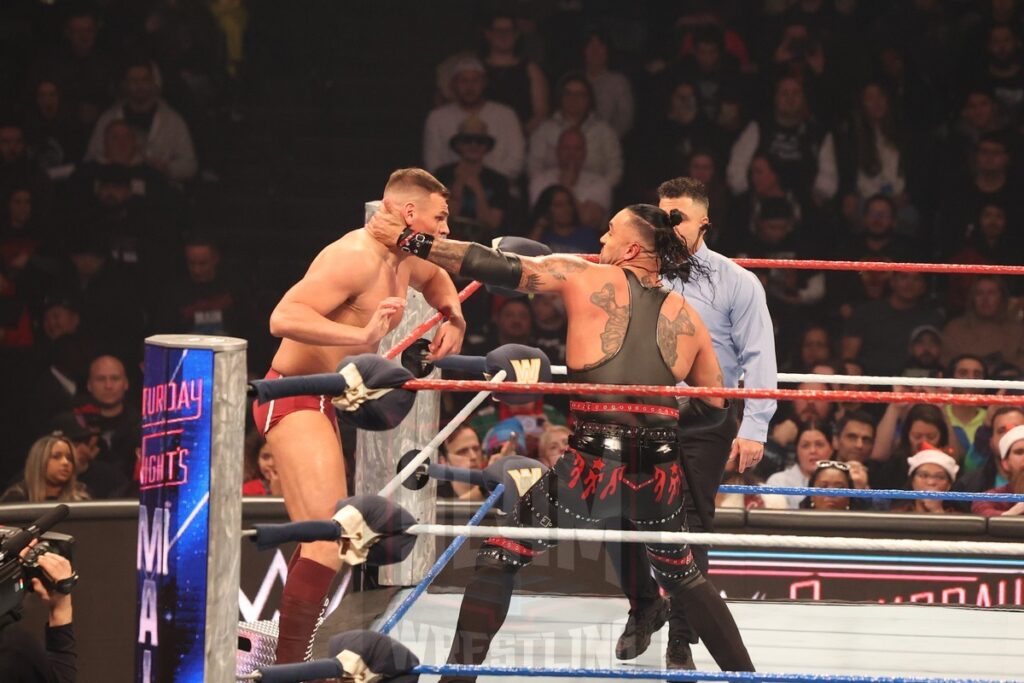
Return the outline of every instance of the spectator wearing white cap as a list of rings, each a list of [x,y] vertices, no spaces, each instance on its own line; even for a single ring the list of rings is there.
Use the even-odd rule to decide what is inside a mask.
[[[999,451],[1000,461],[997,466],[1009,482],[1003,486],[990,489],[985,493],[1002,494],[1024,494],[1024,425],[1018,425],[1004,434],[999,442]],[[1024,502],[1018,503],[1006,503],[987,501],[975,501],[972,505],[972,512],[986,517],[1005,516],[1019,516],[1024,515]]]
[[[472,115],[485,122],[488,133],[496,140],[494,146],[484,157],[484,164],[501,173],[511,180],[515,180],[523,170],[525,155],[525,144],[519,119],[511,107],[485,99],[486,72],[483,64],[476,57],[466,57],[453,62],[449,77],[454,100],[433,109],[427,117],[424,132],[423,152],[424,166],[432,172],[445,165],[457,162],[460,158],[448,143],[459,133],[459,126]]]
[[[926,491],[945,492],[950,490],[960,468],[953,457],[929,444],[925,443],[923,448],[907,459],[909,480],[906,489],[914,491]],[[915,499],[917,500],[895,501],[889,510],[896,512],[906,512],[940,514],[957,512],[954,506],[940,499]]]

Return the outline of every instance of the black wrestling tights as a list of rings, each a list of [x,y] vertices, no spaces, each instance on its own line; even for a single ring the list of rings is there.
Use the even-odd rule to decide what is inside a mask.
[[[698,579],[673,592],[672,598],[681,602],[684,607],[687,619],[707,648],[721,670],[751,672],[755,670],[736,624],[725,602],[711,582],[699,576]]]
[[[513,591],[516,568],[482,557],[467,588],[462,603],[454,639],[448,660],[451,664],[483,664],[491,643],[506,618]],[[459,683],[475,681],[477,677],[442,677],[439,683]]]

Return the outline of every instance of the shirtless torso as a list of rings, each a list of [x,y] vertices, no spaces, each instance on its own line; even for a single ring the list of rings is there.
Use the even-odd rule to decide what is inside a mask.
[[[401,260],[389,251],[377,249],[378,244],[359,229],[347,234],[324,249],[313,261],[303,279],[289,290],[282,299],[278,309],[297,303],[313,307],[331,322],[367,331],[366,339],[360,339],[355,335],[348,339],[339,335],[337,345],[318,344],[311,336],[302,341],[301,333],[283,337],[272,362],[272,367],[283,375],[290,376],[334,371],[343,358],[351,355],[376,352],[380,341],[373,332],[388,332],[400,323],[410,280],[420,284],[433,273],[416,267],[423,261],[407,259]],[[385,324],[369,325],[383,302],[387,310],[395,309]],[[275,328],[275,320],[271,317],[271,329]],[[339,274],[339,265],[347,272]]]

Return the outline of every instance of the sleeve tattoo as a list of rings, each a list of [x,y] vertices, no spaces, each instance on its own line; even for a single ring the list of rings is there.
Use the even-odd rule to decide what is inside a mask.
[[[521,291],[533,293],[559,289],[555,284],[566,281],[569,274],[583,271],[590,266],[586,261],[574,257],[560,256],[534,257],[518,257],[512,254],[505,254],[510,259],[515,259],[521,266],[521,275],[517,288]],[[476,244],[452,240],[438,240],[433,245],[427,259],[452,274],[461,275],[466,263],[468,250],[473,247],[479,250],[485,249]],[[495,258],[486,260],[500,264],[500,251],[493,251]],[[503,267],[501,272],[508,272],[508,267]],[[473,252],[478,256],[487,252]]]
[[[554,256],[535,258],[522,258],[523,271],[519,289],[526,292],[534,293],[551,289],[552,282],[565,282],[569,274],[583,271],[588,267],[588,263],[578,258]]]

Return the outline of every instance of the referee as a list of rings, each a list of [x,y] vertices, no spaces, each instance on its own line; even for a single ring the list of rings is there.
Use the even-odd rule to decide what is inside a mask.
[[[777,370],[773,327],[763,288],[756,276],[722,255],[709,249],[702,238],[711,227],[708,217],[709,201],[706,187],[697,179],[681,177],[664,182],[658,187],[659,207],[666,211],[677,209],[684,215],[676,230],[702,267],[694,270],[686,284],[672,279],[664,285],[682,294],[701,316],[711,336],[727,387],[737,387],[742,376],[746,388],[777,388]],[[747,399],[737,431],[724,436],[721,429],[687,435],[679,444],[688,485],[687,520],[690,531],[713,532],[716,494],[728,459],[738,459],[739,472],[756,465],[763,457],[769,422],[777,407],[774,400]],[[641,544],[608,544],[610,555],[631,606],[629,618],[615,652],[620,659],[633,659],[647,648],[652,634],[661,628],[666,613]],[[690,645],[698,641],[680,606],[673,604],[669,618],[669,641],[666,651],[667,669],[694,669]],[[708,573],[707,547],[692,546],[694,558],[702,572]]]

